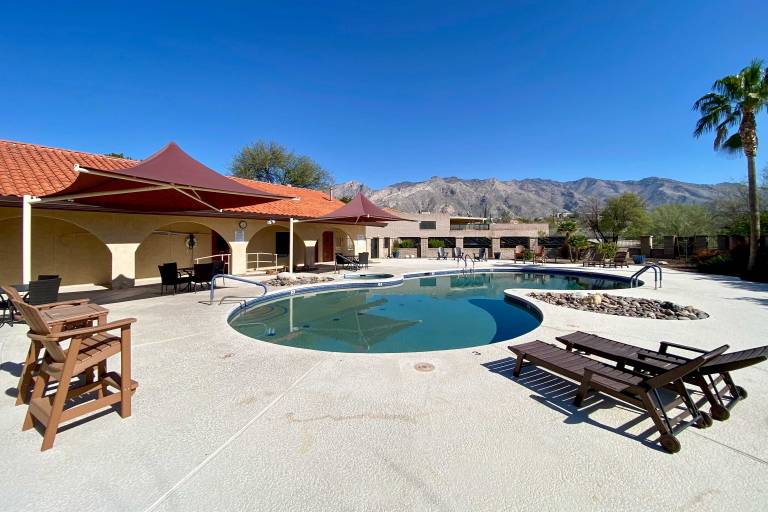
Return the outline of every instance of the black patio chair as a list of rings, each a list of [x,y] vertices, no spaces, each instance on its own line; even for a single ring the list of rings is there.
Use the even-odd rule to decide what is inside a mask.
[[[355,271],[359,269],[359,262],[352,258],[347,257],[341,253],[335,253],[335,271],[338,271],[339,267],[346,269]]]
[[[437,260],[447,260],[447,254],[444,247],[438,247],[437,250]]]
[[[38,280],[49,279],[56,279],[60,277],[59,275],[53,275],[43,274],[39,274],[38,276]]]
[[[464,258],[463,250],[459,247],[455,247],[454,249],[453,247],[453,259],[459,260]]]
[[[168,287],[172,286],[174,295],[179,289],[179,285],[186,285],[186,289],[189,290],[191,283],[192,277],[187,275],[181,276],[178,270],[177,264],[174,262],[158,266],[161,278],[161,294],[162,296]]]
[[[25,301],[31,305],[38,305],[58,302],[58,295],[61,282],[60,276],[55,278],[51,278],[34,280],[29,282],[27,295]]]
[[[358,263],[361,268],[368,268],[369,260],[369,253],[367,252],[363,252],[358,254]]]
[[[204,264],[193,264],[192,288],[195,292],[199,284],[201,288],[208,285],[209,289],[213,274],[214,263],[206,263]]]
[[[479,254],[477,254],[473,253],[473,260],[476,261],[487,261],[487,249],[485,248],[480,248],[479,250]]]

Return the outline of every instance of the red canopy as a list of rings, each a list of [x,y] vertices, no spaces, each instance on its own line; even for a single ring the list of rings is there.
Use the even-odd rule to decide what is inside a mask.
[[[161,150],[132,167],[121,169],[97,169],[75,166],[78,176],[67,188],[47,196],[44,200],[71,200],[81,204],[138,211],[173,212],[233,208],[290,198],[245,186],[218,173],[192,158],[175,143],[171,142]]]
[[[401,221],[414,221],[411,219],[405,219],[391,213],[377,206],[361,193],[358,193],[350,202],[322,218],[313,219],[312,222],[325,222],[341,224],[378,225],[388,222]]]

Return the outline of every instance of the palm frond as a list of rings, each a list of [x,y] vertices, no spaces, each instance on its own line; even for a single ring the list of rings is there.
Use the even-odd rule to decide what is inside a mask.
[[[744,96],[743,79],[740,75],[729,75],[718,80],[713,84],[712,89],[729,101],[738,101]]]
[[[727,139],[721,143],[719,150],[725,153],[734,155],[742,153],[743,147],[742,140],[740,134],[737,132],[732,135]]]

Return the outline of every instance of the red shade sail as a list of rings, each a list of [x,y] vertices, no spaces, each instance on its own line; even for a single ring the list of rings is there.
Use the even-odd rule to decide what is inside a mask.
[[[404,221],[415,222],[411,219],[402,218],[377,206],[361,193],[358,193],[350,202],[331,213],[323,217],[311,220],[314,222],[322,222],[342,224],[373,225],[380,225],[387,222]]]
[[[218,173],[189,156],[176,143],[171,142],[161,150],[134,166],[122,169],[97,169],[75,166],[78,176],[67,188],[47,196],[42,201],[55,201],[70,200],[80,204],[136,211],[178,212],[241,207],[290,198],[245,186]]]

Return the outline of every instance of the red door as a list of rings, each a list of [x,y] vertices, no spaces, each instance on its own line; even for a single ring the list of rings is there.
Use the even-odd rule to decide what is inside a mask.
[[[323,261],[327,262],[330,261],[334,261],[334,235],[332,231],[325,231],[322,236],[323,252]]]

